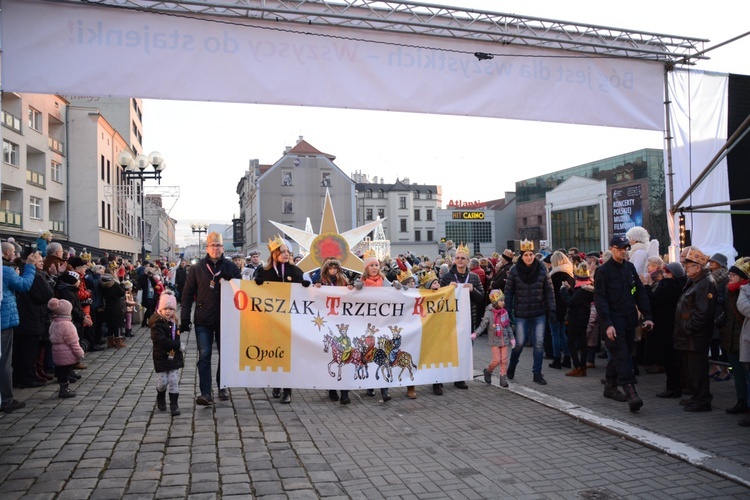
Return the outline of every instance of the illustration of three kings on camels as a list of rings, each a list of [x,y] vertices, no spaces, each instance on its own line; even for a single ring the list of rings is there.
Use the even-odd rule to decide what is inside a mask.
[[[354,380],[369,378],[368,365],[374,362],[377,366],[375,373],[376,379],[380,380],[380,373],[386,382],[391,382],[393,378],[392,368],[402,367],[397,379],[401,382],[403,372],[408,369],[410,378],[414,380],[412,368],[417,369],[417,365],[414,364],[410,353],[400,350],[402,328],[395,326],[389,326],[392,336],[382,335],[377,337],[377,348],[375,335],[380,331],[373,325],[369,323],[364,336],[355,337],[353,343],[348,335],[349,324],[336,324],[339,333],[338,337],[329,329],[329,334],[324,335],[324,353],[332,352],[332,359],[328,366],[328,371],[331,377],[337,376],[337,380],[341,380],[343,366],[349,364],[355,366]],[[338,374],[331,369],[333,364],[338,365]]]

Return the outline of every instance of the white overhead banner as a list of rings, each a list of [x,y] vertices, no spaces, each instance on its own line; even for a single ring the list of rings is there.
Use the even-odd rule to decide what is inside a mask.
[[[221,340],[221,382],[226,387],[278,387],[324,389],[354,389],[427,384],[468,380],[473,377],[473,364],[471,334],[471,311],[468,288],[444,287],[436,291],[420,289],[403,290],[387,287],[367,288],[350,290],[346,287],[304,287],[300,284],[274,283],[257,284],[247,280],[222,281]]]
[[[25,0],[1,0],[3,90],[21,92],[280,104],[464,115],[598,125],[655,130],[663,130],[663,66],[659,63],[463,40],[232,18],[203,18],[139,12],[119,8]],[[473,55],[476,51],[495,54],[493,59],[480,61]]]
[[[728,137],[728,75],[698,71],[675,70],[669,74],[669,91],[672,103],[670,107],[673,136],[672,157],[674,201],[678,201],[721,149]],[[731,215],[727,213],[699,213],[685,212],[686,228],[691,231],[692,244],[708,255],[721,252],[732,262],[738,254],[734,248]],[[684,202],[683,206],[699,205],[730,200],[726,158],[717,166]],[[672,223],[673,244],[679,244],[676,233],[677,223],[677,213]],[[710,210],[730,210],[730,205],[714,207]],[[665,175],[669,174],[665,160]]]

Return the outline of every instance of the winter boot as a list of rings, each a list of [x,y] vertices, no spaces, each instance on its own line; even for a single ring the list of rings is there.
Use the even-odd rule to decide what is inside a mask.
[[[565,374],[566,376],[575,377],[583,377],[587,375],[587,369],[584,367],[578,367],[574,368]]]
[[[556,356],[553,358],[553,362],[548,365],[551,368],[557,369],[561,369],[562,365],[560,356]]]
[[[568,354],[568,356],[564,356],[562,361],[561,366],[564,368],[571,368],[571,358]]]
[[[380,391],[383,402],[386,402],[391,400],[391,395],[390,397],[388,388],[382,388]]]
[[[166,389],[162,391],[157,391],[157,408],[161,411],[166,411]]]
[[[109,336],[107,340],[107,347],[110,348],[116,348],[117,346],[116,340],[115,340],[114,336]]]
[[[604,390],[603,395],[606,398],[612,399],[619,402],[624,402],[628,400],[628,398],[626,395],[619,391],[616,385],[616,380],[607,378]]]
[[[37,378],[41,381],[41,379],[48,380],[46,381],[52,380],[55,378],[53,374],[49,374],[45,372],[44,367],[45,347],[40,347],[35,366]]]
[[[134,337],[134,335],[132,333],[132,329],[126,329],[124,336],[130,338]]]
[[[643,406],[643,402],[641,398],[637,394],[633,384],[623,385],[623,388],[626,395],[629,408],[631,412],[636,412]]]
[[[178,404],[179,393],[169,393],[170,407],[171,415],[173,416],[177,416],[181,414]]]
[[[122,337],[116,337],[115,340],[115,344],[118,349],[127,347]]]
[[[60,384],[60,387],[58,395],[59,398],[71,398],[76,396],[76,393],[69,388],[69,384],[67,383],[63,383],[65,384]]]

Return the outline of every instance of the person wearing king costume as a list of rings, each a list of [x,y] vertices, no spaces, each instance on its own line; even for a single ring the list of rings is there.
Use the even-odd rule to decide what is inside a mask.
[[[453,259],[454,264],[449,271],[440,278],[440,287],[451,285],[457,287],[462,286],[468,288],[470,293],[471,313],[470,335],[477,328],[478,324],[476,311],[484,306],[484,288],[478,275],[470,271],[468,266],[470,254],[468,249],[465,245],[461,244],[455,251]],[[469,389],[465,381],[456,381],[453,386],[460,389]]]
[[[217,346],[217,353],[220,354],[220,344],[221,280],[241,279],[240,270],[229,260],[224,257],[224,248],[221,234],[212,231],[206,238],[207,255],[189,269],[181,300],[180,332],[189,332],[191,327],[191,310],[194,302],[196,306],[193,322],[195,326],[198,349],[198,360],[197,364],[199,379],[200,394],[196,399],[196,405],[209,406],[214,404],[211,388],[211,359],[214,340]],[[229,399],[228,391],[220,386],[220,358],[217,367],[216,379],[219,390],[219,399],[225,401]]]
[[[290,262],[291,251],[289,245],[279,235],[273,240],[269,240],[268,247],[271,254],[268,259],[267,263],[263,266],[258,268],[255,275],[255,283],[261,285],[267,281],[274,282],[295,283],[299,283],[306,287],[310,285],[310,282],[304,279],[302,270],[298,267]],[[283,388],[283,397],[281,388],[273,388],[272,395],[275,399],[281,397],[281,404],[290,404],[292,391],[290,388]]]

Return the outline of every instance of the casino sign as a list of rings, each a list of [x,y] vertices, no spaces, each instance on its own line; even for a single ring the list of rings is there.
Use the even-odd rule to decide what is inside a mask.
[[[452,219],[467,220],[484,220],[485,216],[485,213],[480,211],[453,211],[452,214]]]

